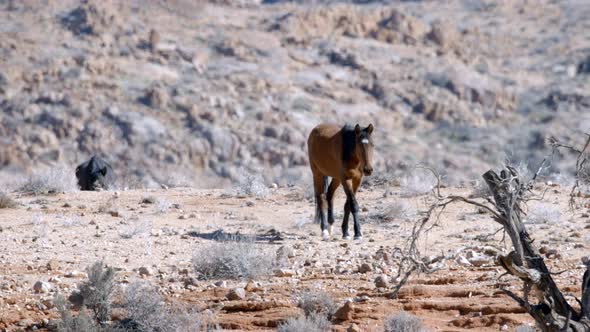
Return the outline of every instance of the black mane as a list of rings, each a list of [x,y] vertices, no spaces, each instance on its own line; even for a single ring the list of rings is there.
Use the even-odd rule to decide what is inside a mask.
[[[356,147],[356,143],[355,126],[346,124],[348,125],[343,126],[341,130],[342,140],[342,160],[347,163],[351,158],[355,151]]]

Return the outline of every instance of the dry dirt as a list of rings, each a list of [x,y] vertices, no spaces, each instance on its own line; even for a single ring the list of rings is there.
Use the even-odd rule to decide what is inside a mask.
[[[44,326],[42,320],[56,318],[56,310],[50,308],[54,291],[68,295],[84,278],[75,274],[100,259],[117,269],[116,280],[121,288],[138,279],[144,279],[155,285],[169,301],[180,301],[205,312],[224,329],[241,330],[269,330],[286,319],[300,314],[294,295],[309,289],[325,290],[340,306],[349,298],[354,300],[354,311],[350,320],[333,322],[335,331],[344,331],[354,322],[363,331],[379,331],[385,316],[404,310],[420,317],[431,331],[488,331],[509,330],[533,320],[499,290],[503,287],[519,292],[519,282],[509,276],[500,277],[503,272],[492,256],[506,251],[501,232],[486,239],[481,238],[499,229],[488,215],[466,205],[453,205],[441,214],[439,223],[421,241],[420,248],[424,256],[445,254],[436,273],[415,275],[402,290],[398,299],[388,299],[389,288],[375,288],[374,280],[379,274],[395,275],[397,259],[392,249],[403,246],[414,223],[392,212],[392,207],[402,205],[409,211],[422,211],[432,200],[428,194],[402,198],[400,186],[364,186],[358,194],[364,237],[362,242],[341,240],[338,220],[334,239],[328,242],[320,241],[319,226],[312,223],[313,203],[305,197],[307,188],[293,187],[272,189],[265,198],[240,197],[223,190],[198,190],[190,188],[66,193],[47,196],[10,195],[20,204],[17,208],[0,210],[0,328],[13,331],[18,327]],[[247,286],[247,300],[231,302],[225,298],[228,289],[213,286],[216,280],[198,281],[191,265],[192,255],[207,255],[200,249],[213,241],[205,238],[218,230],[246,235],[260,235],[259,246],[274,252],[282,246],[295,250],[283,270],[294,275],[262,277]],[[548,264],[553,271],[566,271],[553,277],[573,305],[580,292],[581,258],[587,254],[590,237],[590,220],[585,208],[572,213],[567,208],[568,189],[540,184],[534,191],[538,194],[547,191],[542,206],[532,204],[528,207],[545,213],[551,221],[544,223],[540,217],[527,226],[539,246],[549,250]],[[35,294],[33,284],[41,280],[52,284],[51,293]],[[468,188],[443,189],[443,194],[471,194]],[[227,288],[246,286],[247,282],[227,280]],[[150,276],[139,276],[139,267],[147,267],[152,271]],[[360,273],[357,268],[367,262],[373,271]],[[335,206],[343,206],[344,195],[339,191]],[[141,203],[145,197],[156,198],[154,203]],[[337,208],[337,220],[341,218],[341,208]]]

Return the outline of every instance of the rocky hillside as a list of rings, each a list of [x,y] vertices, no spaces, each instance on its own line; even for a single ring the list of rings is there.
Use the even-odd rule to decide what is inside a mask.
[[[0,177],[10,179],[58,162],[72,168],[95,152],[106,156],[126,182],[143,186],[166,185],[218,186],[249,173],[263,172],[266,180],[284,184],[309,180],[305,142],[308,131],[319,121],[375,123],[378,173],[387,177],[420,161],[444,170],[450,179],[471,179],[507,156],[534,163],[547,152],[545,138],[552,136],[579,143],[590,126],[590,2],[584,0],[552,1],[453,0],[449,1],[365,1],[361,4],[320,1],[211,1],[167,0],[156,1],[0,1]],[[563,171],[556,161],[553,172]]]

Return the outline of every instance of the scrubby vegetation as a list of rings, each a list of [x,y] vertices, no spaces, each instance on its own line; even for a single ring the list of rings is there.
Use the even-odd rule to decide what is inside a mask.
[[[196,273],[203,279],[240,279],[257,278],[272,273],[273,269],[277,264],[276,255],[269,251],[264,250],[251,241],[234,242],[212,243],[204,247],[193,254],[192,264]]]
[[[421,320],[417,317],[402,311],[387,318],[384,323],[384,332],[422,332],[426,330],[423,328]]]
[[[333,300],[329,295],[324,292],[320,290],[310,290],[303,293],[300,297],[298,302],[298,306],[303,310],[306,317],[322,316],[330,320],[336,309],[336,305]]]
[[[5,193],[4,192],[0,192],[0,209],[14,208],[18,206],[17,202],[15,201],[9,196]]]
[[[329,331],[330,326],[330,322],[322,315],[313,315],[311,316],[302,316],[295,318],[290,319],[285,322],[278,327],[277,332],[300,332],[304,331],[309,332],[324,332]]]
[[[20,186],[19,191],[32,193],[36,195],[45,194],[50,194],[64,192],[70,192],[78,190],[78,188],[75,175],[73,170],[63,165],[59,165],[51,168],[38,171],[35,172]]]

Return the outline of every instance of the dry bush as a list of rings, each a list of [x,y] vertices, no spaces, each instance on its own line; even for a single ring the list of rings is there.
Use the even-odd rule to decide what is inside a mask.
[[[310,316],[301,316],[297,318],[292,318],[288,320],[284,323],[278,326],[277,332],[300,332],[304,331],[309,332],[325,332],[330,330],[330,322],[322,315],[312,315]]]
[[[141,220],[136,217],[132,217],[134,218],[129,219],[128,224],[119,234],[121,238],[128,239],[138,236],[145,238],[150,237],[153,225],[151,220],[147,220],[145,219]]]
[[[558,223],[562,214],[558,208],[547,203],[538,202],[530,205],[528,209],[527,222],[531,224],[551,224]]]
[[[329,295],[322,291],[318,290],[310,290],[302,294],[298,302],[298,306],[303,310],[306,317],[318,316],[322,316],[330,320],[337,308],[333,300]]]
[[[151,286],[145,283],[137,282],[130,285],[125,292],[125,299],[123,305],[127,312],[126,326],[132,326],[134,330],[154,332],[160,332],[201,331],[201,324],[200,315],[181,308],[175,308],[167,305],[161,295]]]
[[[430,171],[426,169],[416,168],[407,174],[401,177],[400,182],[400,187],[402,196],[407,197],[412,197],[426,194],[432,191],[436,184],[437,180],[435,176]]]
[[[95,320],[100,323],[108,321],[110,317],[111,303],[111,296],[115,287],[114,276],[115,272],[112,267],[104,267],[102,262],[96,262],[91,267],[87,268],[88,280],[80,285],[80,289],[79,293],[83,299],[83,304],[91,310],[94,314]]]
[[[384,332],[421,332],[425,331],[419,318],[415,316],[402,311],[398,313],[388,317],[384,323]]]
[[[260,174],[256,173],[250,172],[243,168],[241,168],[238,173],[238,179],[232,190],[232,194],[239,197],[250,197],[263,198],[267,196],[270,192],[268,188],[265,184],[264,180]]]
[[[78,191],[77,179],[73,170],[65,166],[62,165],[34,172],[20,187],[18,191],[34,193],[34,195]]]
[[[276,253],[261,248],[254,243],[249,241],[241,242],[225,242],[221,243],[215,242],[198,249],[193,255],[192,263],[196,273],[203,279],[252,279],[271,274],[273,269],[277,264]]]
[[[0,209],[15,208],[18,206],[17,202],[15,201],[5,193],[1,192],[0,193]]]
[[[91,318],[83,307],[79,312],[77,316],[72,316],[69,309],[67,308],[66,301],[61,295],[55,295],[53,302],[59,313],[61,318],[56,327],[57,331],[62,332],[77,332],[81,331],[96,332],[103,331],[100,327],[92,317]]]
[[[384,207],[383,211],[380,212],[375,215],[376,218],[383,222],[389,222],[399,220],[404,220],[404,221],[413,219],[417,214],[416,209],[409,203],[405,201],[398,200]]]

